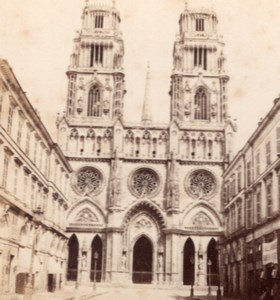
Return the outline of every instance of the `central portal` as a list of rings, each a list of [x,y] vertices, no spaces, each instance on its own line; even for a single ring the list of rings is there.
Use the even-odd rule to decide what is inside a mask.
[[[142,237],[138,239],[134,246],[133,251],[133,273],[132,277],[133,283],[147,284],[151,284],[152,282],[152,270],[153,252],[152,245],[149,239],[144,236],[142,236]]]

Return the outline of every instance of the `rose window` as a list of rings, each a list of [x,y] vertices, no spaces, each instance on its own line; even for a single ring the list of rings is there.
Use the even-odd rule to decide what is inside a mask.
[[[100,171],[94,168],[83,168],[77,173],[76,178],[75,186],[77,191],[81,194],[85,194],[92,193],[97,194],[100,190],[103,182],[102,177],[102,175]]]
[[[142,168],[140,169],[139,169],[132,175],[131,179],[131,183],[130,183],[132,191],[137,197],[141,197],[150,196],[154,195],[158,190],[159,186],[159,178],[157,174],[157,173],[150,169]]]
[[[214,175],[208,171],[204,170],[197,170],[192,173],[189,177],[188,182],[186,187],[188,192],[200,199],[209,198],[215,191],[216,187],[216,183]]]

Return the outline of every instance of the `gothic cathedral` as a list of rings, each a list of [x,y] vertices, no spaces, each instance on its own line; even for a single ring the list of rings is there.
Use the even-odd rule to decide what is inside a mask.
[[[128,123],[123,117],[123,109],[125,102],[125,76],[123,67],[124,43],[120,29],[121,18],[114,1],[91,0],[86,2],[82,15],[82,28],[74,39],[74,48],[67,74],[69,80],[66,112],[57,122],[59,145],[74,170],[69,191],[71,205],[67,217],[67,231],[69,238],[69,259],[67,269],[67,280],[86,284],[95,279],[99,282],[137,284],[194,285],[204,287],[217,284],[219,263],[218,246],[223,234],[223,227],[221,195],[221,178],[225,165],[232,155],[231,142],[235,128],[228,115],[228,76],[225,69],[224,43],[217,30],[218,19],[214,11],[206,9],[193,9],[186,6],[179,19],[179,33],[174,44],[170,96],[170,120],[166,126],[153,122],[149,108],[149,73],[148,69],[142,118],[140,122]]]

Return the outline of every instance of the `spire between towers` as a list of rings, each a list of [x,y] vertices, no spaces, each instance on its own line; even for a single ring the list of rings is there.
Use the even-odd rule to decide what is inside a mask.
[[[145,91],[143,107],[142,114],[142,122],[146,123],[150,123],[152,122],[152,118],[150,106],[150,78],[151,80],[150,73],[150,66],[148,62],[147,71],[146,80]]]

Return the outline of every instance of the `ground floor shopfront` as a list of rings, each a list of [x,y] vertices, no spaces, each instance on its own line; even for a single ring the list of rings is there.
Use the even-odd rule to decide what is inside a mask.
[[[280,296],[280,278],[279,265],[280,233],[279,229],[274,228],[273,223],[250,233],[226,242],[226,246],[222,254],[224,291],[225,296],[234,297],[246,296],[246,299],[256,299],[253,297],[258,297],[267,291],[277,299],[275,295]]]

